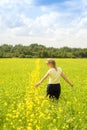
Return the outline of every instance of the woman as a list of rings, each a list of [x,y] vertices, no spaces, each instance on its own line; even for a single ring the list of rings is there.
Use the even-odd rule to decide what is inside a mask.
[[[40,80],[41,81],[34,86],[37,87],[41,84],[42,84],[44,80],[48,77],[49,77],[49,81],[47,89],[47,97],[49,94],[49,98],[54,98],[59,99],[59,97],[61,92],[60,79],[60,75],[72,88],[73,86],[73,85],[68,79],[65,75],[61,68],[60,67],[56,67],[56,63],[55,60],[51,59],[47,59],[46,63],[49,69],[47,73],[46,72],[45,76]]]

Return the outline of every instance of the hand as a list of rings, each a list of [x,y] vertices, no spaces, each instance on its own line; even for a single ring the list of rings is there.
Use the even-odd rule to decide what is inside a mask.
[[[40,82],[36,84],[35,87],[37,88],[40,84]]]
[[[72,87],[75,85],[71,84],[69,85]]]

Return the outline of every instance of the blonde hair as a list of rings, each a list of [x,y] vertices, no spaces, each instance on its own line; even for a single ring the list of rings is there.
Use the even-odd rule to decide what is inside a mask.
[[[53,69],[54,67],[57,72],[56,61],[55,60],[50,58],[51,59],[47,59],[46,63],[48,64],[52,64],[53,65]]]

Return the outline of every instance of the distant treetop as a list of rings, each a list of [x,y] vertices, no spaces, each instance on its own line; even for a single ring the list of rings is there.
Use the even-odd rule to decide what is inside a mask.
[[[60,48],[48,47],[41,45],[34,43],[36,44],[32,44],[28,46],[21,45],[21,44],[13,46],[14,45],[10,45],[4,44],[0,46],[0,58],[16,58],[14,57],[23,58],[87,58],[87,48],[76,48],[64,47]]]

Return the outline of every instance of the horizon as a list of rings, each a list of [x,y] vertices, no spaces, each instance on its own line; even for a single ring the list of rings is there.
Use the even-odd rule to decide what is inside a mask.
[[[17,0],[1,0],[0,3],[0,45],[4,44],[17,45],[19,44],[27,46],[33,43],[37,43],[43,45],[47,47],[62,48],[60,47],[80,48],[87,48],[87,1],[85,0],[56,0],[52,1],[48,0],[49,1],[43,0]]]
[[[45,47],[48,48],[53,48],[57,49],[64,48],[68,48],[75,49],[73,48],[78,49],[87,49],[87,48],[82,47],[84,48],[80,47],[73,47],[65,46],[59,47],[47,46],[42,44],[36,43],[32,43],[25,45],[27,44],[20,44],[22,43],[16,44],[9,44],[3,43],[5,44],[0,44],[0,46],[6,45],[11,46],[15,47],[13,46],[20,46],[18,45],[23,46],[28,46],[36,44],[39,46],[40,46],[40,45]]]

